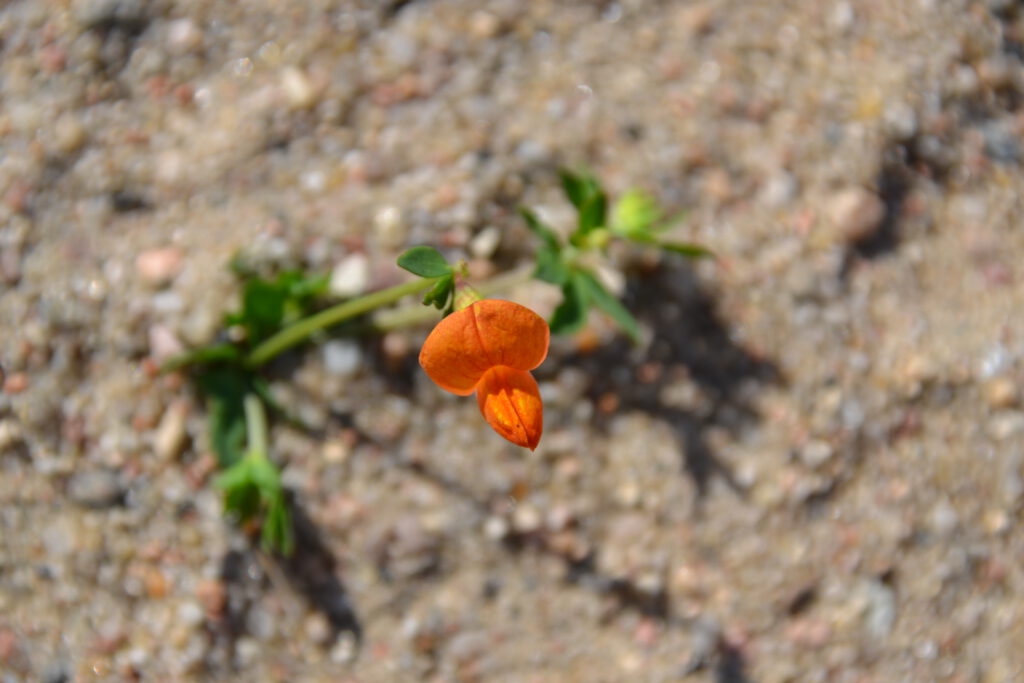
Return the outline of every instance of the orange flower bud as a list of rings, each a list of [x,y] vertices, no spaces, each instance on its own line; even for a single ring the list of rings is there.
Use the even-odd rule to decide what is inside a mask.
[[[541,364],[547,355],[550,333],[546,322],[530,309],[510,301],[484,299],[448,316],[438,324],[425,341],[419,357],[420,363],[430,378],[442,388],[458,395],[467,395],[476,392],[480,409],[488,423],[502,436],[513,443],[534,450],[539,443],[543,425],[542,405],[537,383],[528,372]]]

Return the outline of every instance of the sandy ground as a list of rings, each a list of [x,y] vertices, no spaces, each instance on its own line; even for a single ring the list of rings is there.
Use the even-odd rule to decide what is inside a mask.
[[[1024,459],[1021,177],[1024,15],[1011,0],[490,2],[36,0],[5,3],[0,13],[0,361],[7,376],[0,399],[0,680],[535,681],[1012,681],[1024,679]],[[558,339],[538,375],[546,403],[546,436],[533,456],[499,440],[480,418],[474,401],[443,394],[415,366],[424,328],[361,341],[337,339],[273,366],[273,391],[315,428],[308,434],[277,425],[271,436],[299,514],[300,551],[291,561],[266,557],[222,519],[203,408],[184,377],[153,372],[163,356],[211,340],[238,290],[225,264],[240,250],[260,265],[330,271],[352,292],[402,281],[393,259],[408,244],[433,243],[483,276],[525,264],[534,242],[514,210],[526,203],[566,230],[571,220],[554,171],[585,163],[616,193],[642,186],[688,218],[673,235],[707,244],[720,258],[697,264],[645,252],[613,254],[626,301],[642,321],[646,343],[634,349],[597,315],[582,338]],[[505,295],[549,312],[553,293],[538,282]]]

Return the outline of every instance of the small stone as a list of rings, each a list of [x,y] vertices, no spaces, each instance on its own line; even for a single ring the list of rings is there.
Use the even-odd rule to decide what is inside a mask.
[[[28,374],[21,372],[10,373],[4,380],[3,385],[3,393],[12,394],[19,394],[26,390],[29,386]]]
[[[769,176],[762,185],[759,194],[760,201],[767,206],[773,208],[781,207],[789,203],[796,197],[799,187],[797,180],[790,172],[780,171]]]
[[[173,54],[182,55],[198,47],[202,43],[203,34],[191,19],[178,19],[168,23],[167,30],[167,46]]]
[[[120,502],[124,493],[121,487],[116,474],[108,470],[77,471],[68,481],[68,495],[76,503],[87,507],[98,508],[110,507]]]
[[[338,263],[332,271],[329,286],[330,293],[340,298],[350,298],[364,293],[368,287],[370,275],[370,265],[366,254],[357,253],[348,256]]]
[[[886,209],[881,199],[874,193],[859,187],[851,187],[838,192],[829,199],[826,206],[826,214],[839,239],[846,242],[857,242],[867,239],[877,231],[885,217]]]
[[[818,439],[814,439],[805,444],[799,451],[799,456],[802,462],[809,467],[814,468],[820,467],[830,460],[834,453],[832,446],[825,441]]]
[[[196,597],[204,608],[207,618],[214,619],[218,618],[222,615],[227,599],[227,592],[225,584],[219,580],[205,579],[199,582],[196,588]]]
[[[471,15],[469,23],[469,32],[475,39],[484,40],[492,38],[497,34],[501,27],[501,22],[499,18],[491,13],[479,10]]]
[[[310,614],[303,622],[303,629],[305,634],[310,641],[318,645],[326,644],[329,640],[331,635],[331,627],[329,622],[322,612],[317,611]]]
[[[204,611],[200,604],[192,600],[188,600],[179,605],[178,610],[178,617],[181,622],[190,627],[195,627],[203,623],[204,619]]]
[[[376,236],[383,246],[397,248],[405,243],[408,231],[408,227],[400,209],[394,206],[384,206],[375,215],[373,221]]]
[[[940,536],[947,536],[956,530],[959,523],[959,517],[955,509],[947,500],[942,500],[933,507],[929,517],[929,524],[933,532]]]
[[[57,119],[54,128],[53,141],[57,150],[65,154],[70,154],[80,149],[85,143],[87,136],[86,129],[74,115],[64,114]]]
[[[984,384],[984,395],[986,400],[990,407],[997,409],[1008,408],[1013,407],[1018,401],[1019,396],[1015,382],[1011,379],[1007,377],[995,377]]]
[[[475,235],[471,240],[469,244],[469,251],[475,258],[484,259],[488,259],[492,257],[500,244],[501,238],[501,230],[495,226],[488,226]]]
[[[24,437],[20,424],[12,419],[6,419],[0,422],[0,453],[6,452],[10,448],[20,445],[23,441]]]
[[[308,109],[315,105],[318,99],[318,92],[306,74],[296,67],[289,67],[284,69],[281,75],[281,85],[289,105],[293,109],[297,110]]]
[[[883,119],[886,129],[893,138],[900,141],[910,140],[916,133],[918,129],[917,117],[913,108],[905,102],[897,101],[886,105],[883,114]]]
[[[352,340],[346,339],[330,340],[322,346],[325,369],[329,374],[346,378],[354,376],[363,363],[362,354],[359,344]]]
[[[873,638],[880,640],[885,639],[890,634],[896,618],[896,610],[897,604],[894,592],[889,586],[879,580],[870,580],[865,587],[867,602],[864,618],[867,631]]]
[[[164,412],[156,429],[154,437],[154,452],[161,461],[168,461],[177,458],[184,448],[187,441],[187,422],[190,411],[190,403],[184,399],[174,401]]]
[[[175,247],[162,247],[147,250],[142,252],[137,256],[135,264],[137,273],[142,280],[147,284],[154,287],[161,287],[166,285],[177,276],[183,266],[184,258],[182,251]]]
[[[990,437],[997,441],[1002,441],[1011,437],[1024,431],[1024,413],[1014,410],[1003,410],[990,417],[987,426],[987,431]]]
[[[539,512],[536,507],[527,503],[522,503],[516,507],[513,516],[513,527],[518,534],[527,534],[535,532],[540,528],[543,520]]]
[[[184,347],[182,343],[168,326],[161,324],[153,324],[148,331],[148,337],[151,357],[158,362],[162,362],[172,357],[180,354],[184,352]]]
[[[493,541],[498,541],[502,540],[508,536],[510,529],[508,521],[504,517],[496,515],[491,515],[486,520],[484,524],[484,534]]]
[[[1000,535],[1006,532],[1010,527],[1010,518],[1006,511],[999,509],[991,509],[986,511],[983,517],[983,526],[990,535]]]
[[[807,617],[794,620],[788,627],[786,633],[788,639],[796,645],[809,649],[819,649],[828,643],[832,636],[832,627],[826,622],[818,618]]]

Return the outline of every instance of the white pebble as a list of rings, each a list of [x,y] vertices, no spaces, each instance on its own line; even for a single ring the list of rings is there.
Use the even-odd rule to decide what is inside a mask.
[[[369,259],[363,254],[351,254],[340,262],[332,271],[329,286],[329,290],[331,294],[340,298],[347,298],[359,295],[366,291],[369,283],[370,273]]]

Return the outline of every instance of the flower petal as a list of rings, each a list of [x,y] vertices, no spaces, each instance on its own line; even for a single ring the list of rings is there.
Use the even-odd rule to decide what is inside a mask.
[[[546,357],[549,345],[550,331],[544,319],[525,306],[507,300],[483,299],[465,309],[474,319],[480,342],[492,366],[504,365],[528,372],[540,365]]]
[[[477,387],[477,400],[482,414],[495,431],[505,439],[517,445],[534,450],[539,443],[543,429],[543,410],[538,384],[528,372],[505,366],[497,366],[485,372]]]
[[[428,336],[420,352],[419,361],[428,376],[443,389],[459,395],[470,395],[485,372],[496,365],[505,365],[522,370],[530,370],[538,366],[546,357],[550,333],[546,322],[530,309],[510,301],[485,299],[452,314],[441,321]]]

